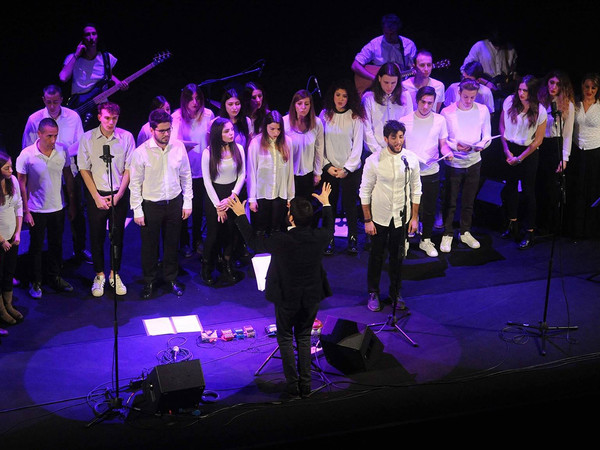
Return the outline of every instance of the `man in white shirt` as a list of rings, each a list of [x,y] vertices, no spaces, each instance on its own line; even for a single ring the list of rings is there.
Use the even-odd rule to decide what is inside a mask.
[[[359,193],[364,217],[365,233],[371,237],[371,250],[369,254],[367,277],[367,284],[369,295],[367,306],[372,311],[378,311],[382,309],[379,296],[379,285],[386,249],[389,254],[389,266],[388,273],[390,281],[389,294],[392,301],[397,301],[401,308],[406,307],[401,297],[401,263],[405,253],[406,231],[414,233],[418,227],[418,215],[421,193],[419,162],[415,154],[404,148],[404,138],[405,128],[403,124],[395,120],[389,120],[384,127],[384,138],[387,146],[366,158]],[[410,219],[407,218],[410,209]]]
[[[480,244],[471,234],[471,227],[474,201],[479,187],[481,164],[481,150],[489,146],[491,141],[491,127],[490,116],[488,108],[475,101],[480,84],[474,80],[463,80],[459,86],[459,98],[457,102],[444,108],[440,114],[446,119],[448,134],[447,144],[454,154],[454,158],[446,161],[445,217],[444,222],[445,228],[440,247],[442,252],[450,252],[453,238],[453,224],[459,191],[461,196],[460,223],[459,240],[473,249],[479,248]]]
[[[45,236],[47,231],[48,260],[46,266],[49,285],[57,291],[72,291],[73,287],[60,276],[62,261],[62,240],[64,228],[64,212],[65,204],[62,191],[63,177],[70,200],[69,205],[69,218],[73,217],[75,213],[73,186],[73,177],[68,156],[64,149],[55,146],[59,131],[56,121],[51,118],[45,118],[40,121],[38,128],[38,138],[35,143],[23,149],[16,161],[16,170],[23,200],[23,222],[29,225],[30,235],[29,251],[31,274],[29,294],[33,298],[42,298],[42,253]]]
[[[415,69],[415,75],[403,81],[404,88],[410,93],[413,103],[413,107],[416,111],[417,106],[416,95],[418,89],[424,86],[430,86],[434,88],[436,93],[436,102],[434,108],[434,112],[439,112],[444,102],[445,92],[445,85],[440,81],[430,77],[433,67],[433,61],[432,54],[426,50],[419,50],[416,55],[414,67]]]
[[[493,93],[488,85],[493,84],[484,78],[483,77],[483,70],[481,64],[476,61],[471,61],[464,66],[461,70],[462,80],[468,79],[477,81],[480,85],[476,96],[475,101],[486,106],[492,115],[495,111],[495,102]],[[459,89],[460,81],[451,84],[447,89],[445,93],[444,106],[448,106],[459,100]]]
[[[188,218],[192,211],[192,182],[190,164],[185,146],[181,141],[174,139],[170,140],[172,121],[171,115],[161,108],[150,112],[149,120],[152,137],[133,151],[130,167],[130,204],[134,214],[134,222],[140,226],[142,249],[141,256],[144,285],[141,295],[144,300],[151,297],[157,276],[159,247],[162,233],[163,251],[162,268],[163,278],[170,286],[171,292],[178,296],[183,295],[184,286],[176,279],[178,271],[178,255],[180,232],[182,221]]]
[[[428,86],[423,86],[416,93],[417,109],[412,113],[399,119],[406,126],[405,141],[406,147],[417,155],[420,163],[420,172],[422,187],[422,195],[420,212],[422,227],[422,232],[419,247],[430,257],[437,257],[438,253],[431,239],[435,217],[436,207],[440,189],[439,174],[439,158],[440,152],[444,158],[452,159],[453,155],[446,142],[447,136],[447,129],[445,120],[440,114],[433,112],[436,96],[435,88]]]
[[[92,295],[97,298],[103,295],[106,280],[104,270],[104,246],[106,238],[107,220],[111,229],[110,236],[113,259],[108,282],[118,295],[125,295],[127,290],[118,273],[120,269],[126,216],[129,210],[129,162],[136,143],[131,133],[116,126],[120,115],[120,106],[111,102],[105,102],[98,106],[98,118],[100,125],[96,128],[85,133],[80,141],[78,149],[78,166],[86,187],[86,195],[93,263],[96,275],[92,284]]]
[[[41,119],[49,117],[55,120],[59,128],[59,133],[55,145],[65,151],[69,157],[74,180],[74,191],[75,215],[70,224],[73,244],[74,260],[78,262],[84,262],[91,263],[91,256],[86,247],[86,227],[83,200],[83,183],[78,173],[76,162],[77,146],[83,132],[82,120],[76,112],[62,105],[63,99],[62,91],[59,86],[53,85],[44,86],[42,99],[45,107],[31,114],[27,120],[22,139],[22,149],[35,143],[38,137],[38,127]]]

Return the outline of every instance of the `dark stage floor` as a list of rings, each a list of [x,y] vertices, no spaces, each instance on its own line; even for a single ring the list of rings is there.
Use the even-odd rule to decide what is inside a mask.
[[[355,448],[390,443],[454,441],[468,447],[493,444],[494,437],[507,445],[551,443],[560,438],[576,443],[592,435],[600,381],[600,285],[595,274],[600,268],[600,241],[556,239],[543,339],[531,328],[543,322],[552,239],[541,239],[529,250],[519,252],[514,243],[499,239],[499,231],[489,225],[489,205],[478,205],[475,234],[483,246],[475,251],[455,243],[451,254],[428,259],[413,241],[404,269],[403,293],[411,314],[398,320],[400,330],[371,326],[384,349],[378,358],[366,359],[366,370],[346,374],[331,365],[324,351],[318,349],[314,360],[313,393],[309,398],[292,400],[282,397],[283,376],[277,354],[267,360],[277,345],[274,337],[268,336],[264,328],[274,322],[273,309],[258,289],[250,263],[240,269],[246,277],[235,286],[206,287],[201,283],[199,257],[181,258],[181,279],[188,286],[182,299],[161,290],[150,301],[141,300],[139,229],[131,222],[126,231],[126,258],[121,274],[130,292],[116,302],[118,321],[118,365],[114,367],[114,302],[109,289],[101,300],[90,296],[92,266],[65,261],[64,276],[75,285],[75,293],[59,294],[46,290],[41,300],[32,300],[21,286],[15,289],[16,305],[26,315],[23,323],[8,328],[11,334],[0,342],[0,443],[1,449],[34,448],[216,448],[295,448],[327,444]],[[372,313],[366,307],[366,251],[356,256],[344,255],[345,238],[337,237],[337,252],[324,262],[335,295],[323,302],[318,318],[329,323],[345,319],[360,325],[385,322],[392,310],[388,303],[382,312]],[[198,409],[183,407],[171,414],[155,415],[140,386],[142,378],[153,372],[174,345],[180,348],[179,355],[200,361],[205,387]],[[203,344],[198,331],[148,337],[143,319],[196,315],[205,330],[236,329],[251,325],[256,337]],[[119,376],[120,398],[130,409],[127,417],[112,417],[94,422],[113,390],[116,371]],[[200,394],[195,383],[186,389],[186,399]],[[65,236],[65,257],[71,253],[68,227]],[[381,292],[387,293],[387,277],[384,273]],[[509,322],[532,324],[528,327],[509,326]],[[433,238],[439,244],[439,232]]]

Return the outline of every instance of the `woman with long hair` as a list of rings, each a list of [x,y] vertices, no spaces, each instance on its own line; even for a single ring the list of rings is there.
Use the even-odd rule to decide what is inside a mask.
[[[253,81],[250,81],[245,84],[243,94],[244,99],[243,100],[245,110],[251,121],[251,132],[252,136],[256,136],[262,131],[261,129],[266,115],[270,110],[266,99],[264,89],[257,83]]]
[[[200,88],[195,83],[189,83],[182,89],[180,99],[180,107],[173,112],[172,133],[173,137],[183,142],[188,153],[192,175],[192,188],[193,192],[192,209],[192,223],[191,244],[190,238],[188,218],[182,223],[180,245],[184,256],[190,257],[194,251],[201,253],[204,191],[204,185],[202,167],[202,152],[208,145],[208,140],[210,124],[214,117],[214,113],[210,109],[205,107],[205,97]]]
[[[348,238],[347,252],[351,254],[358,254],[358,216],[357,212],[358,192],[362,175],[361,157],[363,145],[364,123],[365,115],[363,105],[354,85],[348,80],[345,79],[332,83],[324,100],[324,108],[320,115],[324,128],[324,163],[322,180],[331,184],[330,202],[336,215],[338,196],[341,188],[342,207],[347,220]],[[324,253],[332,254],[334,250],[333,237]]]
[[[245,182],[245,156],[242,146],[235,142],[235,134],[232,122],[228,119],[217,117],[210,128],[209,146],[202,153],[202,169],[204,174],[205,196],[204,204],[207,227],[206,238],[204,246],[201,277],[207,285],[214,285],[216,281],[212,273],[217,260],[221,256],[223,260],[223,269],[230,283],[239,281],[239,277],[234,271],[231,264],[231,259],[236,233],[235,216],[229,208],[227,202],[234,193],[238,197]]]
[[[567,74],[559,70],[552,70],[544,78],[538,93],[539,102],[547,111],[547,122],[545,136],[539,150],[539,163],[536,182],[537,216],[537,228],[550,232],[558,232],[560,223],[559,210],[558,206],[561,195],[561,180],[563,176],[562,172],[566,169],[571,151],[574,120],[574,96],[572,84]]]
[[[0,270],[0,285],[2,298],[0,302],[0,320],[7,324],[12,325],[23,319],[23,315],[13,307],[13,279],[16,267],[23,215],[23,206],[19,183],[13,173],[12,161],[9,155],[0,151]]]
[[[401,80],[401,75],[397,65],[393,63],[386,63],[381,66],[368,91],[363,94],[362,101],[365,112],[365,125],[364,138],[367,149],[372,153],[378,151],[386,146],[383,135],[383,127],[388,120],[398,120],[414,111],[412,99],[408,91],[403,88]]]
[[[291,152],[294,165],[295,189],[295,195],[311,200],[314,187],[320,182],[323,163],[324,135],[323,124],[320,118],[316,116],[314,102],[311,94],[308,90],[302,89],[293,94],[288,113],[283,117],[285,132],[291,139]]]
[[[286,135],[283,118],[277,110],[272,110],[266,115],[262,133],[253,138],[250,144],[248,152],[247,184],[249,208],[253,216],[253,224],[257,233],[264,234],[285,230],[285,220],[287,212],[287,205],[295,196],[292,147],[291,138]]]
[[[544,138],[546,128],[547,114],[545,108],[539,104],[537,95],[538,81],[533,75],[525,75],[519,83],[515,92],[504,100],[499,125],[500,137],[507,163],[509,167],[506,173],[505,200],[509,222],[506,230],[502,235],[503,239],[518,238],[518,224],[519,198],[518,185],[521,181],[522,194],[526,202],[524,223],[522,227],[525,232],[523,237],[519,244],[520,249],[530,248],[534,242],[534,232],[536,217],[536,206],[535,183],[538,166],[539,154],[537,150]]]
[[[234,127],[236,142],[241,145],[246,153],[251,137],[252,139],[252,124],[250,119],[247,115],[244,105],[242,101],[243,97],[236,89],[232,88],[226,90],[222,96],[219,110],[216,116],[230,120]]]
[[[596,237],[600,236],[600,206],[591,207],[600,197],[600,73],[588,73],[583,76],[581,86],[581,99],[576,103],[573,143],[570,166],[567,172],[568,217],[573,218],[570,234],[577,239]]]

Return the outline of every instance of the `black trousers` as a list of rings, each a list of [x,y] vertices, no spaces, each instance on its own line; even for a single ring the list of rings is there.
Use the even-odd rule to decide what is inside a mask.
[[[287,216],[287,200],[279,198],[274,199],[257,199],[258,211],[252,214],[253,225],[256,232],[269,234],[273,232],[282,231],[286,229],[286,225],[285,220]]]
[[[519,200],[518,183],[521,182],[521,194],[525,203],[523,223],[524,229],[531,229],[535,228],[536,216],[536,197],[535,192],[536,178],[538,166],[539,152],[536,151],[532,153],[519,164],[514,166],[510,166],[507,174],[506,185],[504,191],[507,213],[509,219],[517,219],[519,214]],[[509,149],[514,156],[520,156],[526,149],[527,147],[508,142]]]
[[[90,193],[86,189],[87,208],[89,223],[90,245],[94,269],[96,273],[104,272],[105,261],[104,248],[106,237],[107,222],[112,234],[112,243],[114,246],[114,267],[110,268],[116,272],[119,272],[121,266],[123,243],[123,238],[126,218],[129,210],[129,190],[127,190],[114,209],[114,225],[113,222],[113,209],[112,207],[107,210],[98,209]],[[110,192],[98,191],[101,196],[109,196]]]
[[[173,199],[166,201],[155,202],[144,200],[142,204],[145,220],[145,226],[141,227],[141,251],[142,269],[144,281],[147,284],[155,281],[158,273],[158,261],[161,236],[163,247],[162,269],[164,282],[175,281],[178,273],[178,254],[182,214],[183,198],[181,194]]]
[[[371,250],[369,254],[367,273],[367,284],[368,292],[380,293],[379,287],[384,261],[385,250],[387,249],[389,254],[388,273],[390,282],[389,295],[393,299],[400,293],[401,285],[401,269],[404,252],[405,238],[404,227],[394,227],[393,218],[388,227],[375,223],[376,234],[371,236]]]
[[[295,191],[295,197],[303,197],[310,201],[313,199],[312,194],[314,191],[314,172],[309,172],[308,174],[300,176],[301,175],[294,175]]]
[[[477,163],[467,168],[458,168],[446,166],[445,192],[445,209],[444,217],[445,235],[453,235],[453,223],[456,211],[459,194],[460,194],[460,234],[471,230],[474,203],[479,187],[481,164],[481,160]]]
[[[42,259],[42,252],[46,236],[47,234],[47,243],[48,255],[46,267],[46,274],[50,280],[60,275],[63,258],[62,251],[62,244],[64,228],[65,210],[61,208],[58,212],[42,213],[31,212],[34,223],[34,227],[30,227],[30,243],[28,252],[30,260],[31,281],[41,283],[43,278]]]
[[[6,252],[0,249],[0,278],[1,276],[0,284],[1,292],[13,292],[13,279],[15,274],[19,249],[18,245],[12,245],[10,249]]]
[[[316,303],[311,305],[291,307],[287,305],[275,305],[275,312],[277,332],[277,339],[285,377],[289,387],[297,383],[302,387],[310,388],[311,378],[311,335],[312,327],[320,305]],[[294,340],[296,344],[297,354],[297,364],[294,352]]]
[[[426,239],[431,238],[432,233],[435,220],[435,215],[440,188],[439,177],[439,173],[429,175],[421,176],[422,190],[421,202],[419,212],[422,225],[422,239]]]
[[[360,186],[362,174],[362,169],[359,169],[354,172],[349,172],[345,178],[338,178],[331,176],[328,172],[323,172],[321,181],[330,183],[332,189],[329,198],[335,216],[338,210],[337,207],[340,191],[341,190],[342,209],[346,216],[348,232],[348,237],[352,236],[356,237],[358,233],[358,226],[357,222],[358,218],[357,206],[358,196],[358,191]]]
[[[85,193],[87,193],[87,189],[83,181],[80,172],[74,178],[73,182],[75,209],[75,216],[70,222],[71,232],[73,244],[73,251],[76,256],[85,250],[86,246],[86,216],[85,218],[86,206],[84,200]],[[65,199],[69,199],[65,188]]]
[[[227,209],[227,220],[223,223],[219,222],[216,208],[206,193],[205,194],[204,205],[205,209],[206,225],[206,238],[204,242],[203,257],[209,264],[214,265],[218,254],[222,254],[226,259],[230,259],[236,240],[237,227],[235,224],[235,215],[231,209]],[[236,182],[226,184],[220,184],[212,183],[219,200],[227,197],[231,194]]]
[[[559,213],[559,204],[561,192],[561,174],[555,172],[562,158],[562,142],[560,138],[556,137],[552,138],[545,138],[536,153],[539,153],[539,160],[536,178],[536,226],[547,231],[557,232],[560,224]]]

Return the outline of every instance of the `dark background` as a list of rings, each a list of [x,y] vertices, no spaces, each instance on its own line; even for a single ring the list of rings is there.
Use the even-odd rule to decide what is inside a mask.
[[[263,85],[271,108],[286,111],[294,91],[307,87],[310,76],[316,76],[323,95],[334,78],[353,76],[350,66],[356,53],[372,38],[381,34],[380,19],[383,14],[394,11],[404,22],[402,34],[413,39],[418,48],[427,48],[434,54],[434,60],[451,59],[451,67],[434,71],[433,76],[448,84],[458,79],[460,67],[471,46],[495,26],[510,34],[519,56],[517,71],[542,76],[551,68],[561,68],[569,73],[577,92],[581,77],[585,72],[598,70],[598,50],[597,9],[592,2],[566,2],[558,9],[553,2],[519,2],[512,0],[493,2],[457,1],[395,2],[303,1],[158,1],[150,0],[145,2],[81,1],[55,2],[20,2],[13,6],[5,6],[0,34],[3,49],[1,75],[5,93],[2,104],[0,129],[8,152],[15,156],[20,152],[22,132],[28,115],[42,107],[41,90],[46,84],[59,83],[58,76],[65,56],[73,51],[80,39],[82,26],[88,22],[96,22],[102,44],[119,59],[113,73],[122,80],[151,62],[158,52],[170,50],[172,57],[132,83],[129,91],[116,93],[111,99],[123,107],[119,125],[136,135],[147,118],[152,97],[159,94],[166,96],[174,109],[178,107],[180,90],[186,84],[233,76],[253,67],[261,58],[266,61],[261,78],[257,73],[231,80],[241,83],[254,78]],[[218,101],[225,82],[216,82],[204,87],[207,97]],[[62,85],[66,102],[70,84]],[[315,93],[315,104],[320,110],[320,97]]]

